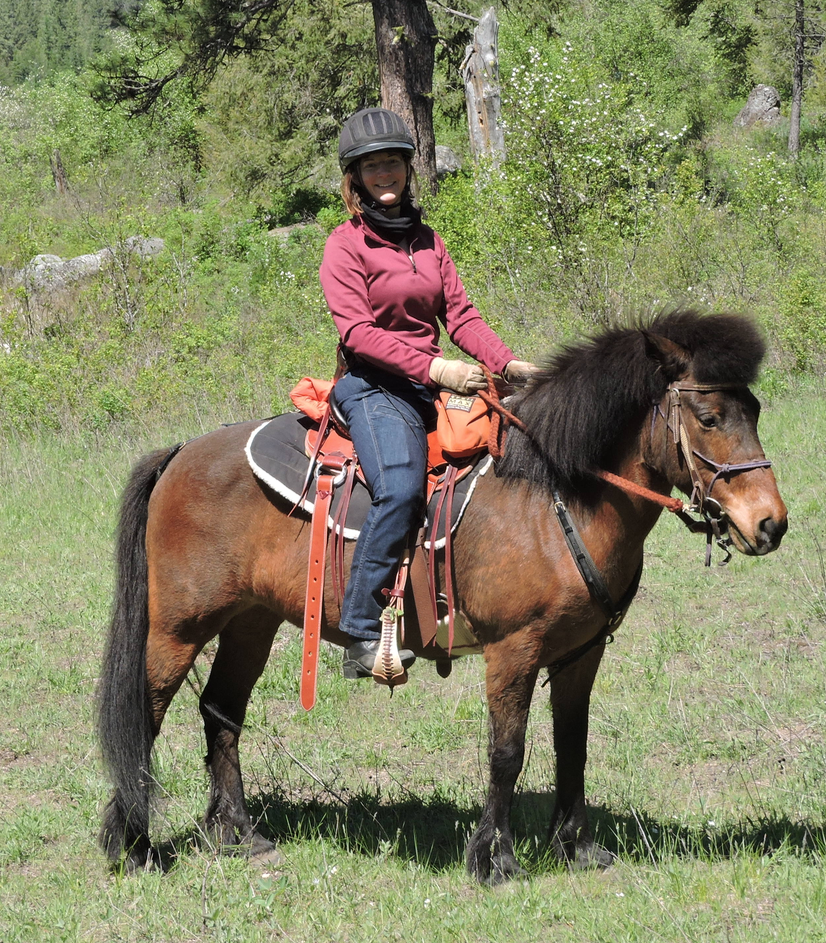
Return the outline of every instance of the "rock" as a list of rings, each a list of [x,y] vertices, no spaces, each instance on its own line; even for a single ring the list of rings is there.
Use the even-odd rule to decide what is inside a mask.
[[[748,129],[758,122],[765,124],[771,124],[777,122],[780,118],[780,109],[781,103],[779,94],[774,87],[761,84],[755,87],[750,93],[746,104],[734,119],[734,126]]]
[[[459,158],[451,148],[443,145],[436,145],[435,149],[436,153],[436,163],[437,179],[442,179],[450,174],[458,172],[462,168],[462,164]]]
[[[124,244],[129,251],[140,256],[142,258],[148,258],[159,254],[164,248],[165,244],[163,238],[155,237],[131,236],[124,239]]]
[[[65,287],[65,280],[62,275],[63,259],[59,256],[48,254],[41,254],[33,258],[13,279],[13,283],[23,284],[27,290],[35,292],[56,290]]]
[[[277,227],[268,230],[268,235],[278,239],[285,244],[293,232],[300,232],[309,225],[305,223],[296,223],[288,225]]]
[[[72,284],[99,273],[114,256],[117,250],[107,247],[95,253],[86,254],[65,260],[56,255],[44,254],[36,256],[21,270],[12,277],[12,282],[24,286],[32,294],[52,294],[62,291]],[[125,239],[122,244],[126,252],[144,258],[156,255],[164,249],[164,239],[132,236]]]

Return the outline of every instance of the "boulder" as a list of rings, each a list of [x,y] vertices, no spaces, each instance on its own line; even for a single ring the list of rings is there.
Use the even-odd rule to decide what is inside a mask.
[[[23,269],[19,271],[13,279],[13,283],[21,284],[32,294],[54,294],[62,291],[70,285],[97,274],[103,269],[104,265],[114,257],[118,249],[106,247],[95,253],[86,254],[65,260],[56,255],[44,254],[33,257]],[[130,236],[123,241],[122,248],[128,253],[144,258],[156,255],[164,249],[164,239],[138,236]]]
[[[436,163],[437,179],[442,179],[450,174],[458,172],[462,168],[462,164],[459,158],[452,149],[444,145],[436,145]]]
[[[774,87],[761,84],[755,87],[750,93],[746,104],[734,119],[734,126],[746,129],[750,128],[759,122],[763,124],[771,124],[777,122],[780,118],[780,111],[781,103],[779,94]]]
[[[165,243],[163,239],[158,237],[145,237],[137,235],[128,237],[124,241],[124,245],[129,252],[137,255],[143,258],[148,258],[159,254],[164,248]]]

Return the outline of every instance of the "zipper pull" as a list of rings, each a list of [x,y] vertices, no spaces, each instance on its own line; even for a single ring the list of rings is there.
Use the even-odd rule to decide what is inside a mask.
[[[417,274],[417,269],[413,254],[412,245],[406,236],[401,241],[399,246],[406,254],[411,264],[414,274]]]

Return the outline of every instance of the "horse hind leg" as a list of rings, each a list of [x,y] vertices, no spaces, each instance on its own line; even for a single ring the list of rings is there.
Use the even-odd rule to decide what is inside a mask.
[[[200,699],[200,710],[203,717],[207,748],[205,760],[210,778],[210,797],[203,828],[224,852],[242,851],[255,856],[276,856],[275,846],[256,830],[247,808],[241,771],[238,745],[250,695],[266,664],[274,636],[280,621],[273,613],[263,607],[257,607],[235,617],[220,634],[219,645],[208,680]]]

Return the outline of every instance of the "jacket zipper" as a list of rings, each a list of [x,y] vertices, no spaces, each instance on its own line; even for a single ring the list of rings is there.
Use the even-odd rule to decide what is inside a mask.
[[[417,274],[417,268],[413,254],[413,244],[408,242],[407,247],[408,248],[401,250],[405,252],[411,264],[414,274]]]
[[[381,236],[377,237],[371,231],[371,235],[386,246],[390,246],[405,253],[409,260],[414,274],[417,274],[417,268],[412,249],[414,243],[410,243],[406,249],[399,245],[384,239]]]

